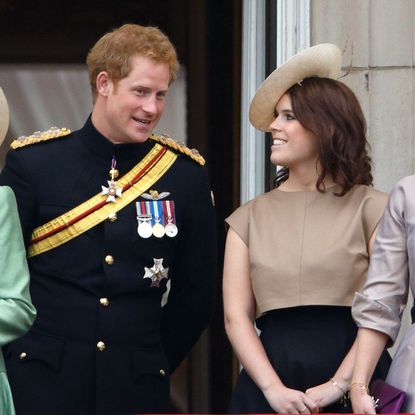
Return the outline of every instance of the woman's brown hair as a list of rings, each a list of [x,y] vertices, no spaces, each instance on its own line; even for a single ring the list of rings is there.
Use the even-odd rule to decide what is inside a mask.
[[[372,185],[373,178],[371,172],[371,160],[368,154],[369,145],[366,136],[366,122],[360,105],[354,93],[346,85],[339,81],[327,78],[310,77],[291,87],[287,92],[290,96],[292,109],[296,118],[304,128],[312,132],[319,139],[319,161],[321,168],[316,185],[317,191],[324,192],[324,178],[329,175],[342,187],[342,191],[336,195],[342,196],[350,190],[356,184]],[[287,178],[289,173],[287,169],[281,169],[277,176],[277,186]]]

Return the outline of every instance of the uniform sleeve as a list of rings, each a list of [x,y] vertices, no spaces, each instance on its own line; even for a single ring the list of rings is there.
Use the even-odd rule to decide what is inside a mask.
[[[203,168],[191,201],[188,205],[184,223],[181,230],[182,235],[177,250],[177,254],[174,264],[175,279],[172,284],[167,305],[163,306],[162,317],[162,342],[170,364],[170,370],[174,372],[175,369],[189,352],[209,322],[213,309],[214,297],[217,275],[217,252],[215,216],[207,174],[207,171]]]
[[[0,185],[8,186],[13,190],[17,203],[20,220],[25,246],[28,246],[33,229],[36,222],[37,210],[35,187],[30,181],[30,176],[28,173],[20,150],[10,150],[7,155],[6,159],[6,163],[0,175]]]
[[[23,241],[16,203],[13,193],[10,188],[4,187],[0,187],[0,296],[0,346],[7,344],[27,331],[34,321],[35,315],[35,310],[30,300],[29,289],[29,273],[26,258],[26,253]]]
[[[385,211],[380,223],[371,259],[366,283],[361,293],[356,293],[353,304],[352,311],[353,316],[358,326],[376,330],[387,334],[394,343],[399,331],[402,313],[407,302],[409,282],[408,257],[407,250],[407,230],[405,222],[405,189],[399,182],[392,192]]]
[[[225,220],[228,225],[234,230],[247,246],[249,246],[249,221],[250,207],[250,203],[248,202],[237,209],[227,218]]]
[[[364,232],[365,230],[366,241],[369,242],[373,234],[381,219],[385,209],[388,199],[388,194],[371,189],[370,190],[370,194],[366,198],[364,202],[363,210]]]

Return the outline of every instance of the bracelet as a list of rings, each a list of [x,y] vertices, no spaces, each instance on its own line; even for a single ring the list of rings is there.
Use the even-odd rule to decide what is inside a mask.
[[[366,392],[368,394],[369,394],[369,390],[368,386],[362,383],[356,382],[354,382],[349,385],[349,391],[350,391],[354,388],[359,388]]]
[[[347,391],[348,390],[344,390],[338,383],[334,378],[330,378],[330,380],[333,386],[336,387],[341,390],[342,394],[345,395],[346,395]]]

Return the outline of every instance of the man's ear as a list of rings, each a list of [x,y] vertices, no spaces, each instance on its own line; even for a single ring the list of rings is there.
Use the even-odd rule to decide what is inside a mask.
[[[108,96],[110,89],[112,83],[110,77],[106,71],[102,71],[97,75],[96,80],[96,87],[98,95],[100,95],[106,97]]]

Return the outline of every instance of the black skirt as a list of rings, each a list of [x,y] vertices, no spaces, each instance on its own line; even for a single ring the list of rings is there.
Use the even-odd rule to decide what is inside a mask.
[[[357,328],[352,318],[350,307],[328,306],[301,306],[291,308],[276,310],[269,312],[257,320],[257,326],[261,331],[260,338],[270,361],[284,385],[289,388],[304,391],[309,388],[327,382],[334,374],[354,342],[357,332]],[[243,369],[238,378],[230,403],[229,413],[274,413],[260,390]],[[390,355],[386,351],[382,356],[372,379],[385,379],[391,362]],[[339,402],[324,408],[320,408],[320,412],[352,412],[351,407],[345,406]]]

